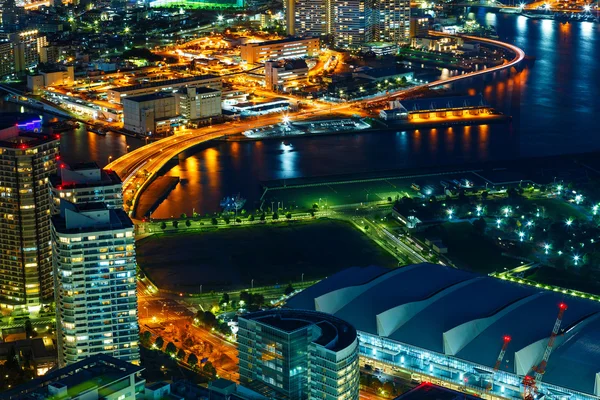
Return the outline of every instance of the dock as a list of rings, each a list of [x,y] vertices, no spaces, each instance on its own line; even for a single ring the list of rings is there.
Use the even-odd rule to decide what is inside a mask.
[[[177,185],[180,181],[180,177],[168,176],[160,176],[155,179],[141,195],[135,208],[135,219],[142,219],[147,216],[160,205],[160,204]]]

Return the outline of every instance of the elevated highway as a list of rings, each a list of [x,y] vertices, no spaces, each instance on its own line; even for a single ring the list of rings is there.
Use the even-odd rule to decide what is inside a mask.
[[[280,123],[283,118],[279,115],[266,115],[252,120],[232,123],[193,130],[185,130],[173,136],[154,142],[124,155],[108,164],[106,168],[114,170],[123,180],[123,198],[126,208],[133,217],[135,209],[136,202],[140,195],[168,162],[182,152],[197,145],[222,137],[240,133],[245,130],[253,129],[263,126]],[[407,94],[425,88],[431,88],[482,75],[496,72],[516,66],[524,59],[525,53],[519,48],[513,45],[490,39],[464,35],[460,37],[507,49],[516,54],[513,58],[501,65],[474,72],[456,76],[447,79],[435,81],[392,94],[383,94],[365,101],[332,105],[319,103],[312,110],[288,115],[296,120],[308,116],[313,117],[332,113],[352,115],[362,113],[356,107],[362,103],[367,104],[378,102]],[[446,36],[457,36],[443,34],[435,32],[429,32],[433,35]]]

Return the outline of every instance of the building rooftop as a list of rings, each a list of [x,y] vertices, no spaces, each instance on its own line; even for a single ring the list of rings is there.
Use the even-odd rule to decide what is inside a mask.
[[[259,42],[256,42],[246,43],[246,45],[273,45],[278,44],[295,42],[309,40],[319,40],[319,38],[317,37],[307,37],[303,38],[297,37],[292,37],[288,38],[275,40],[271,40]]]
[[[258,321],[264,324],[283,331],[287,333],[291,333],[308,326],[315,325],[321,329],[321,333],[319,337],[312,341],[332,351],[337,351],[345,348],[352,344],[357,338],[357,333],[353,326],[342,320],[331,315],[321,312],[300,310],[284,309],[256,312],[242,316],[243,319]]]
[[[102,231],[133,228],[133,223],[125,211],[121,209],[108,209],[106,204],[102,202],[94,203],[82,203],[74,204],[65,200],[61,200],[61,213],[57,215],[52,216],[53,225],[56,231],[62,234],[77,234]],[[91,218],[84,214],[94,211],[100,212],[102,217],[95,219]],[[72,220],[68,216],[72,214],[78,214],[79,218]]]
[[[207,74],[205,75],[201,75],[189,77],[173,79],[157,81],[134,85],[120,87],[109,89],[116,92],[126,92],[139,89],[145,88],[149,88],[179,84],[189,83],[198,81],[221,78],[216,75]]]
[[[394,400],[478,400],[480,397],[438,386],[428,383],[423,383],[407,392],[395,398]]]
[[[71,166],[65,166],[59,170],[60,173],[50,177],[51,186],[59,190],[106,186],[121,185],[122,181],[116,172],[112,170],[102,169],[98,166],[96,162],[88,162],[75,164]],[[88,172],[93,170],[94,174],[83,174],[83,172]]]
[[[481,94],[473,96],[453,96],[449,97],[427,98],[407,100],[403,100],[399,103],[409,112],[414,111],[424,111],[445,109],[456,108],[485,106],[487,103]]]
[[[51,398],[48,387],[51,385],[55,387],[67,387],[68,395],[73,396],[97,386],[99,394],[107,395],[103,389],[106,385],[133,374],[141,372],[144,368],[104,354],[97,354],[66,367],[50,372],[39,378],[0,394],[0,400],[33,400]]]
[[[34,133],[24,132],[20,132],[16,135],[0,135],[0,148],[17,149],[25,149],[38,146],[55,141],[58,142],[60,138],[60,135]]]
[[[524,376],[541,359],[559,310],[559,304],[565,301],[568,305],[543,382],[594,395],[596,376],[600,368],[600,302],[569,296],[556,292],[467,272],[444,266],[424,263],[386,271],[373,278],[376,269],[351,269],[357,274],[338,273],[291,298],[286,305],[291,308],[300,307],[329,313],[346,321],[360,331],[417,347],[425,350],[453,356],[471,363],[494,368],[498,352],[488,349],[500,349],[504,335],[512,336],[501,370]]]
[[[160,93],[155,93],[136,96],[128,97],[124,98],[123,101],[137,102],[138,103],[151,101],[168,98],[173,98],[173,96],[169,94],[162,93],[158,92]]]

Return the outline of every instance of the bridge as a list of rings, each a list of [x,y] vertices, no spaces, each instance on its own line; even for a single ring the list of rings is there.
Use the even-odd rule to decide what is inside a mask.
[[[140,195],[169,161],[186,150],[206,142],[229,135],[238,134],[243,131],[282,122],[281,115],[266,115],[252,120],[241,122],[236,122],[194,130],[184,130],[175,135],[149,144],[126,154],[108,164],[106,168],[114,170],[123,180],[123,198],[126,209],[133,216],[135,211],[136,203]],[[516,46],[491,39],[477,37],[466,35],[460,35],[460,37],[507,49],[515,54],[514,58],[501,65],[482,70],[424,84],[393,94],[383,94],[370,99],[365,103],[372,103],[407,94],[425,88],[432,88],[466,79],[507,69],[517,65],[525,58],[525,52]],[[333,112],[351,115],[362,113],[356,107],[358,102],[332,105],[323,103],[316,104],[313,110],[295,113],[288,116],[298,119],[310,115],[310,117],[329,114]],[[433,32],[429,32],[434,35],[445,36],[457,36]]]

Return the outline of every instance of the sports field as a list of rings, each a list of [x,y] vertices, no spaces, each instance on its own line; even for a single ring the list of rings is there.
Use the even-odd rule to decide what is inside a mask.
[[[303,273],[305,281],[323,278],[348,267],[376,265],[387,267],[395,267],[398,261],[347,222],[320,219],[315,221],[283,223],[226,228],[205,232],[162,234],[146,238],[137,243],[137,261],[141,268],[159,288],[197,293],[201,284],[204,291],[249,288],[253,279],[255,287],[301,281]]]

